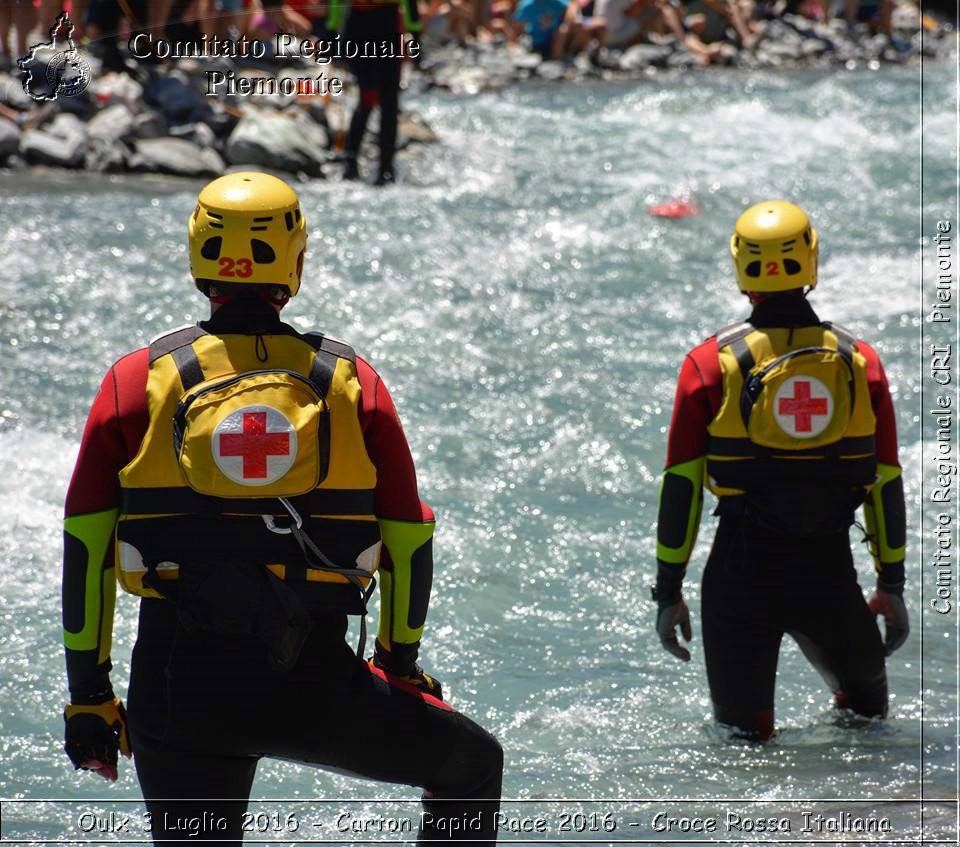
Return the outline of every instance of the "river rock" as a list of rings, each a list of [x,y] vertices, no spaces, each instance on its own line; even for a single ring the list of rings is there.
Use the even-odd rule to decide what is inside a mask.
[[[135,151],[129,162],[130,169],[145,172],[155,172],[188,177],[214,177],[223,174],[225,166],[223,160],[215,150],[202,148],[191,142],[181,138],[164,137],[155,139],[142,139],[135,142]]]
[[[114,72],[110,72],[100,77],[95,78],[89,89],[96,101],[102,105],[121,103],[125,104],[132,109],[140,102],[144,95],[143,87],[139,82],[127,74]]]
[[[134,114],[128,106],[120,101],[103,109],[92,118],[87,125],[87,133],[89,138],[108,143],[118,141],[133,134],[134,126]]]
[[[55,165],[62,168],[78,168],[82,166],[87,149],[87,139],[86,128],[81,120],[75,115],[61,112],[43,129],[27,129],[20,138],[20,153],[29,163],[37,165]]]
[[[204,123],[191,123],[177,126],[170,128],[169,135],[173,137],[182,138],[187,140],[204,148],[211,148],[215,146],[216,142],[216,135],[213,129]]]
[[[0,73],[0,102],[11,107],[21,110],[26,110],[31,108],[39,102],[34,100],[25,92],[21,81],[6,73]]]
[[[666,67],[670,57],[673,52],[673,48],[667,45],[639,44],[626,49],[620,58],[619,63],[620,70],[629,71],[640,69],[647,66]]]
[[[225,150],[227,161],[233,164],[249,164],[272,167],[295,173],[301,171],[316,177],[322,176],[322,166],[327,160],[328,139],[324,130],[303,116],[293,116],[268,109],[249,109],[228,138]]]
[[[86,151],[86,140],[83,133],[57,134],[54,130],[55,121],[45,130],[34,129],[26,130],[21,136],[19,149],[22,156],[32,164],[43,164],[75,169],[83,165]],[[58,115],[57,119],[69,117],[73,119],[73,115]]]
[[[145,109],[134,116],[133,135],[138,138],[143,139],[161,138],[167,135],[168,129],[166,121],[160,113],[151,109]]]
[[[130,151],[120,139],[94,138],[89,141],[84,160],[84,166],[85,170],[102,173],[107,172],[114,173],[126,170],[130,156]]]
[[[22,133],[15,123],[6,119],[0,118],[0,163],[4,162],[13,154],[17,153]]]

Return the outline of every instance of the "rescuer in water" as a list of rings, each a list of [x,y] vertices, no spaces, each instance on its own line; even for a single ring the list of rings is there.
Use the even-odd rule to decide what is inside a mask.
[[[318,333],[302,333],[280,320],[281,311],[300,286],[307,232],[298,198],[286,182],[254,172],[223,176],[204,188],[189,222],[189,255],[194,283],[211,302],[210,320],[166,333],[112,365],[91,408],[66,502],[63,584],[63,617],[70,704],[65,708],[66,751],[74,765],[116,780],[119,752],[132,753],[157,842],[178,837],[177,821],[188,817],[228,821],[194,837],[236,840],[260,757],[283,758],[426,790],[421,838],[494,842],[503,754],[495,738],[443,702],[440,683],[420,670],[417,659],[432,583],[433,512],[419,499],[413,461],[390,395],[378,373],[346,344]],[[129,721],[109,679],[115,583],[141,597],[138,635],[131,662]],[[373,660],[363,661],[364,625],[357,655],[344,643],[348,614],[364,615],[379,576],[381,609]],[[444,827],[445,819],[481,819],[479,830]]]
[[[754,307],[749,319],[722,329],[686,355],[679,377],[660,498],[657,537],[656,628],[664,649],[686,662],[691,653],[678,642],[676,630],[691,640],[690,616],[680,590],[701,519],[703,481],[718,498],[719,527],[703,575],[701,608],[705,661],[715,717],[744,737],[766,741],[773,733],[774,690],[779,647],[784,633],[791,635],[834,692],[836,705],[867,717],[884,717],[887,711],[886,657],[903,644],[910,630],[904,601],[905,511],[892,400],[877,352],[841,327],[818,319],[805,295],[817,284],[818,236],[802,209],[785,202],[761,202],[739,217],[730,245],[739,286]],[[867,604],[857,581],[847,533],[861,504],[877,576],[876,590]],[[877,614],[885,618],[885,642],[874,621]]]

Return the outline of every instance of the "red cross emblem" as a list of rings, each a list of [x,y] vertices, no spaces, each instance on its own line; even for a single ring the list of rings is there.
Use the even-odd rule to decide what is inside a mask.
[[[781,427],[791,435],[810,438],[817,435],[823,431],[829,423],[833,413],[832,405],[832,396],[826,386],[817,378],[806,377],[793,377],[784,382],[777,393],[776,404],[776,418]]]
[[[284,475],[292,465],[296,450],[296,432],[289,420],[277,410],[266,406],[250,406],[235,411],[225,417],[215,429],[213,443],[215,462],[228,477],[241,484],[262,485],[273,481]]]

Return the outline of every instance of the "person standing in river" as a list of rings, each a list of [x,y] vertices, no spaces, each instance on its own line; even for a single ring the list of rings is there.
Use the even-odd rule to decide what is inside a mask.
[[[703,577],[701,609],[706,669],[716,719],[742,737],[765,741],[774,733],[774,691],[779,647],[784,634],[791,635],[834,692],[836,705],[868,718],[885,717],[888,703],[885,658],[905,642],[910,628],[904,603],[905,509],[893,406],[885,374],[876,351],[839,325],[819,320],[806,296],[817,284],[819,237],[803,210],[789,202],[769,201],[748,208],[737,221],[730,245],[739,286],[753,307],[749,318],[720,330],[686,356],[679,377],[660,498],[657,536],[656,629],[663,648],[682,661],[690,661],[690,651],[679,643],[676,630],[689,642],[693,631],[681,587],[700,523],[703,480],[717,496],[720,521]],[[867,604],[858,584],[847,533],[861,504],[877,576],[876,590]],[[879,613],[886,622],[885,642],[874,621]]]

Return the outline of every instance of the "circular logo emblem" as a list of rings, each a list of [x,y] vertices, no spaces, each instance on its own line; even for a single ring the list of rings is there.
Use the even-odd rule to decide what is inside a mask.
[[[74,96],[85,90],[90,81],[91,71],[87,62],[75,49],[58,53],[50,61],[46,69],[46,78],[48,83],[54,91],[54,95]]]
[[[274,482],[286,474],[293,464],[297,454],[297,438],[295,428],[285,415],[273,407],[262,405],[252,405],[235,410],[222,419],[214,429],[212,450],[216,465],[230,479],[242,485],[261,486]]]
[[[833,417],[834,405],[832,394],[825,384],[817,378],[805,375],[790,377],[782,384],[776,394],[774,412],[777,423],[788,434],[797,438],[803,439],[816,437],[826,429]]]

